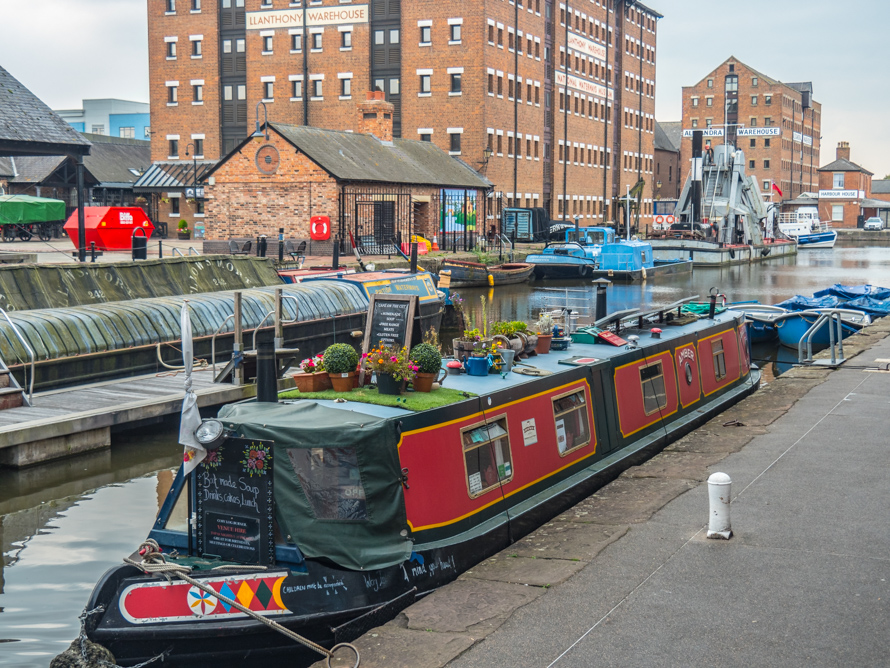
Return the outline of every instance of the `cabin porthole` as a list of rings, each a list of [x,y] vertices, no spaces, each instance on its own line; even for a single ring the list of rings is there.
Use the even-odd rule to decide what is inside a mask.
[[[687,361],[685,365],[685,376],[687,384],[691,386],[693,382],[693,374],[691,364]]]

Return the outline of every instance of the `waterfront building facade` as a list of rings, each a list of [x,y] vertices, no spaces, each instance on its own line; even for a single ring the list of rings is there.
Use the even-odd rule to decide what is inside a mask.
[[[692,86],[682,87],[683,135],[681,146],[681,169],[684,182],[689,172],[692,148],[692,131],[698,129],[704,132],[705,149],[728,142],[745,153],[747,174],[753,174],[764,195],[775,202],[796,198],[802,193],[815,191],[818,187],[818,176],[821,128],[821,104],[813,99],[813,91],[811,82],[784,83],[757,71],[732,56]]]
[[[230,153],[262,121],[352,131],[355,108],[368,90],[381,90],[392,105],[394,137],[429,141],[483,173],[511,206],[544,207],[552,219],[577,218],[584,225],[614,219],[614,198],[645,179],[641,224],[651,221],[654,164],[656,31],[659,14],[634,0],[482,0],[473,3],[456,0],[370,0],[366,3],[337,0],[157,0],[148,0],[153,161],[185,161],[188,146],[200,160],[215,161]]]

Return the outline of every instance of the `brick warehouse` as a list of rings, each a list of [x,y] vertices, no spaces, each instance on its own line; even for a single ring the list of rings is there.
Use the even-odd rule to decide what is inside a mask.
[[[782,192],[782,199],[793,199],[804,192],[817,191],[821,128],[821,104],[812,99],[812,83],[782,83],[751,68],[734,57],[730,57],[696,84],[682,89],[682,118],[683,132],[680,161],[684,182],[687,176],[691,157],[691,133],[695,128],[705,131],[705,146],[722,144],[725,132],[728,141],[744,152],[747,160],[747,172],[754,175],[765,196],[772,192],[774,182]]]
[[[634,0],[483,0],[475,3],[452,0],[372,0],[367,4],[330,0],[260,0],[148,0],[153,160],[159,162],[186,161],[185,151],[190,142],[199,160],[216,161],[245,138],[254,125],[257,102],[264,102],[270,121],[350,131],[355,104],[367,89],[380,88],[394,107],[394,136],[430,141],[486,174],[510,204],[546,207],[553,218],[577,217],[586,225],[614,218],[611,202],[641,178],[646,180],[642,223],[649,222],[652,195],[657,13]],[[172,216],[161,201],[158,216]]]
[[[375,92],[354,111],[355,133],[275,123],[263,124],[262,135],[244,139],[207,174],[207,214],[215,223],[207,229],[210,243],[235,238],[249,239],[282,228],[286,238],[310,238],[310,220],[319,215],[330,219],[333,234],[344,240],[353,238],[365,254],[389,254],[398,241],[407,242],[411,231],[447,246],[472,229],[462,221],[486,218],[486,194],[492,185],[471,168],[429,142],[392,138],[393,105],[383,99],[383,92]],[[441,235],[440,227],[450,232]]]

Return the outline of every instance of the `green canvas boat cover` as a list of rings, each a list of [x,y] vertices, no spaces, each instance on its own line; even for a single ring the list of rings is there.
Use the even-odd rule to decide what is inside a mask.
[[[263,403],[252,401],[226,405],[219,413],[219,420],[238,437],[273,441],[273,480],[276,514],[281,530],[309,558],[326,558],[343,567],[355,570],[372,570],[402,563],[410,557],[411,551],[398,456],[398,421],[356,412],[325,407],[308,400],[293,404]]]
[[[79,265],[10,265],[0,267],[0,306],[8,311],[79,306],[143,298],[179,296],[228,290],[240,290],[282,284],[270,259],[249,257],[234,257],[222,255],[167,258],[151,260]]]
[[[183,301],[188,298],[194,338],[209,337],[221,326],[224,333],[233,332],[233,321],[225,319],[234,312],[234,291],[148,298],[115,302],[101,302],[87,306],[60,307],[9,312],[9,318],[33,350],[37,361],[179,341],[181,337],[180,326],[180,312]],[[366,312],[369,301],[360,286],[343,281],[313,281],[300,284],[268,286],[242,290],[242,324],[245,330],[254,329],[275,306],[275,288],[281,287],[284,295],[296,298],[283,300],[283,319],[305,321],[332,318],[339,315]],[[29,355],[5,318],[0,318],[0,357],[9,365],[29,361]]]
[[[23,195],[1,195],[0,200],[0,224],[24,224],[57,221],[66,220],[66,206],[64,201],[60,200]]]

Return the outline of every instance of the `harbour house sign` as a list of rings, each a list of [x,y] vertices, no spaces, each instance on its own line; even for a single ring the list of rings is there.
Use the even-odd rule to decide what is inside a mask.
[[[305,25],[310,27],[351,23],[368,23],[368,4],[349,7],[332,7],[308,8]],[[287,10],[252,12],[246,12],[247,30],[287,27],[302,27],[304,19],[303,10],[299,9]]]

